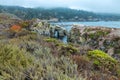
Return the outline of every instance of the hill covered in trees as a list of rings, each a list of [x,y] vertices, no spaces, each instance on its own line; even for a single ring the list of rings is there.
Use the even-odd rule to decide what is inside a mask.
[[[44,19],[56,21],[102,21],[100,20],[109,21],[116,21],[120,20],[120,15],[116,14],[102,14],[90,12],[81,10],[77,10],[68,8],[48,8],[50,9],[46,8],[48,9],[44,8],[27,8],[15,6],[0,6],[0,13],[10,13],[15,15],[21,18],[22,19],[26,20],[27,19],[31,19],[35,18]]]

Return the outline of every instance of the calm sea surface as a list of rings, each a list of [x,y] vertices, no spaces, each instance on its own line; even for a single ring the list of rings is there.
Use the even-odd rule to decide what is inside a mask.
[[[77,25],[81,24],[79,25],[83,24],[82,25],[95,26],[100,26],[114,28],[120,28],[120,21],[100,21],[98,22],[62,22],[52,23],[54,24],[61,25],[62,26],[63,24],[64,28],[65,28],[69,31],[71,28],[73,24],[79,24]]]

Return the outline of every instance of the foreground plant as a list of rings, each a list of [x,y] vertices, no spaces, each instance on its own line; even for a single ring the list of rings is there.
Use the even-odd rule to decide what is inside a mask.
[[[110,56],[106,53],[100,50],[92,50],[94,51],[89,51],[88,53],[88,57],[91,58],[89,59],[93,61],[94,68],[97,70],[100,70],[105,72],[109,72],[110,70],[111,74],[116,75],[120,75],[118,72],[120,69],[118,66],[120,66],[117,60],[116,60]]]

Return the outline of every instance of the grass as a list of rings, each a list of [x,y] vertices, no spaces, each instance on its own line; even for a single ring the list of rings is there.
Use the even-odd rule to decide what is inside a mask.
[[[30,31],[26,29],[22,30],[22,31],[15,33],[17,35],[14,35],[10,38],[6,36],[2,35],[0,41],[0,80],[119,80],[120,72],[120,65],[117,60],[116,60],[110,56],[106,53],[102,51],[98,50],[94,50],[90,51],[89,46],[81,46],[78,44],[69,43],[67,44],[62,43],[61,41],[53,38],[46,37]]]
[[[77,70],[77,65],[69,58],[71,57],[59,56],[61,57],[54,56],[51,52],[51,48],[50,48],[46,46],[40,45],[43,44],[50,44],[50,43],[43,40],[43,38],[37,38],[36,34],[30,35],[28,34],[25,36],[26,35],[22,36],[14,37],[10,39],[6,42],[1,42],[0,47],[0,80],[86,80],[85,78],[81,77],[81,76]],[[44,42],[41,42],[42,41]]]
[[[24,72],[24,71],[28,66],[29,68],[29,66],[32,62],[33,61],[31,56],[29,55],[28,54],[28,53],[23,50],[20,50],[17,46],[9,44],[2,44],[1,42],[0,47],[1,47],[0,50],[0,71],[1,75],[0,76],[4,78],[6,80],[10,80],[10,79],[14,80],[14,79],[18,80],[18,78],[22,79],[22,76],[24,79],[24,74],[23,76]]]

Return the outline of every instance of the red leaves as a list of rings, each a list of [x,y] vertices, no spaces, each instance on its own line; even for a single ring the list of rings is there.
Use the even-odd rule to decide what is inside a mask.
[[[21,26],[17,25],[13,25],[10,29],[13,31],[18,32],[21,30]]]

